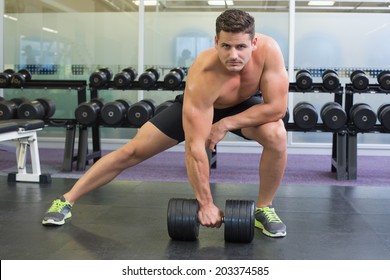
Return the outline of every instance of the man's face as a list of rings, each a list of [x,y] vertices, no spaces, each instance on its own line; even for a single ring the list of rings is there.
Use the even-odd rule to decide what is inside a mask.
[[[256,49],[257,39],[255,37],[252,41],[249,34],[245,33],[234,33],[221,31],[219,37],[220,38],[215,37],[215,48],[217,49],[218,55],[221,61],[229,71],[236,72],[241,71],[250,59],[253,51]]]

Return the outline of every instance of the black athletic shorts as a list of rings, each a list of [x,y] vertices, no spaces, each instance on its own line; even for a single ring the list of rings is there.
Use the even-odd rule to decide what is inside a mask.
[[[184,132],[182,122],[182,105],[183,95],[178,95],[176,98],[174,103],[155,116],[151,119],[149,121],[165,134],[170,137],[180,142],[185,141]],[[229,108],[221,109],[214,109],[213,123],[217,122],[223,118],[237,114],[244,111],[254,105],[259,104],[263,102],[263,100],[260,93],[256,93],[252,97],[237,105]],[[240,129],[231,131],[231,132],[242,137],[246,139],[242,134]]]

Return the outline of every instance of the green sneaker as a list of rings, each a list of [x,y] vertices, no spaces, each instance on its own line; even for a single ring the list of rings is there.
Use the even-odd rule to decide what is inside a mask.
[[[270,237],[282,237],[286,236],[286,225],[283,223],[275,212],[275,209],[271,206],[265,206],[267,207],[260,208],[256,208],[255,213],[255,227],[262,229],[263,234],[264,234]]]
[[[53,201],[52,205],[46,213],[42,221],[43,226],[44,225],[62,225],[65,223],[65,219],[67,219],[71,217],[71,213],[72,205],[68,202],[67,202],[63,196],[61,196]]]

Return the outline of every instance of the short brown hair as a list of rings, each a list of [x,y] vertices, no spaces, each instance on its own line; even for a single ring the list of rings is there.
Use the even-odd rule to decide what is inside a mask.
[[[253,17],[248,13],[241,10],[235,9],[228,9],[221,14],[216,20],[216,34],[218,38],[221,31],[236,33],[243,32],[249,34],[252,40],[255,35],[255,21]]]

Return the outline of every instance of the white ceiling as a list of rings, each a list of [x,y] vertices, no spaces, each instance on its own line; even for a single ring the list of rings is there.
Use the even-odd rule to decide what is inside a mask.
[[[68,12],[134,12],[138,11],[138,6],[133,3],[133,0],[38,0],[4,0],[5,4],[5,13],[37,13]],[[218,6],[209,6],[207,2],[202,0],[188,1],[185,0],[179,1],[159,0],[157,6],[145,7],[145,11],[174,12],[203,11],[216,11],[234,7],[244,9],[250,11],[264,11],[273,12],[288,11],[289,1],[276,0],[272,1],[242,0],[233,0],[235,5],[231,6],[224,5]],[[371,1],[373,0],[359,1],[351,0],[335,1],[334,6],[309,6],[307,0],[295,0],[296,12],[371,12],[386,13],[390,12],[390,1]]]

